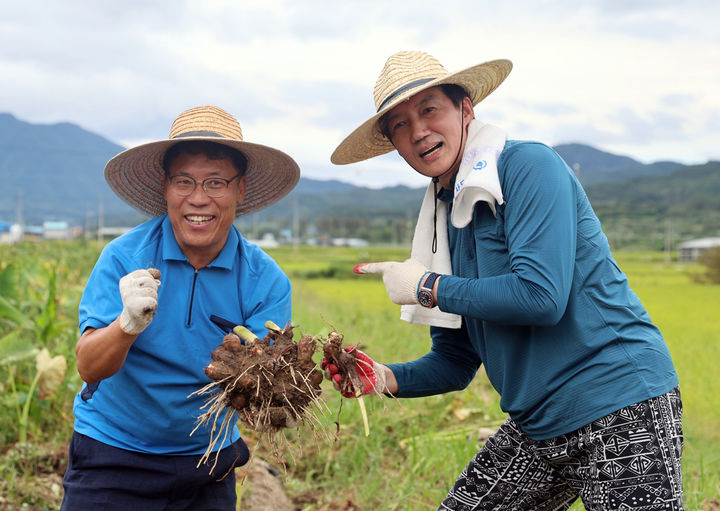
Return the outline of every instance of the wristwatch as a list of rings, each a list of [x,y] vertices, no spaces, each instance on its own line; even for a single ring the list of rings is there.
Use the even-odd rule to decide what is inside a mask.
[[[434,272],[430,272],[427,277],[424,284],[419,288],[417,297],[420,305],[427,308],[432,308],[436,305],[433,297],[432,290],[435,282],[440,275]]]

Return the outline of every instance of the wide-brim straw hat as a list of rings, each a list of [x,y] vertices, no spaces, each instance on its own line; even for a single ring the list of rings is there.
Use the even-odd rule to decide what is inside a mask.
[[[115,156],[106,164],[104,172],[106,181],[117,195],[140,212],[152,216],[157,216],[168,212],[164,194],[165,172],[162,165],[165,153],[173,145],[188,141],[208,141],[231,147],[241,152],[247,160],[247,187],[244,200],[236,207],[236,216],[257,211],[277,202],[294,188],[300,177],[300,170],[293,158],[281,151],[264,145],[244,141],[241,128],[237,120],[227,112],[215,106],[208,105],[193,108],[182,113],[173,122],[168,139],[144,144],[126,150]]]
[[[357,162],[390,152],[395,149],[388,138],[381,133],[378,124],[379,118],[397,105],[424,90],[443,84],[454,84],[462,87],[468,94],[474,106],[496,89],[508,75],[513,67],[509,60],[502,59],[485,62],[450,74],[432,55],[418,51],[403,51],[390,56],[386,62],[378,78],[374,88],[374,98],[376,113],[356,129],[342,141],[332,154],[331,161],[336,164],[347,164]]]

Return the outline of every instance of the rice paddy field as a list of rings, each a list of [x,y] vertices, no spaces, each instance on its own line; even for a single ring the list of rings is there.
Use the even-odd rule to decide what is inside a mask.
[[[246,430],[243,434],[255,454],[277,468],[284,491],[296,510],[434,510],[462,468],[481,446],[487,434],[504,420],[497,395],[480,373],[466,391],[413,400],[365,397],[370,435],[365,435],[358,401],[342,398],[324,381],[322,403],[315,410],[315,419],[271,439]],[[79,241],[0,246],[0,482],[0,509],[57,509],[62,495],[61,477],[72,427],[72,400],[81,383],[74,366],[74,346],[77,336],[77,306],[84,283],[101,248],[96,243]],[[683,465],[686,510],[720,510],[720,379],[716,378],[720,363],[720,285],[697,284],[690,275],[701,270],[697,265],[668,262],[662,254],[626,252],[614,255],[666,339],[680,376],[684,408],[685,447]],[[347,344],[359,344],[379,362],[406,361],[425,354],[430,344],[427,328],[399,321],[399,308],[389,301],[380,277],[354,275],[351,268],[360,261],[401,260],[408,256],[406,249],[378,248],[300,247],[268,250],[292,279],[295,332],[326,336],[334,328],[344,335]],[[238,468],[238,509],[244,509],[253,491]],[[45,348],[50,365],[40,366],[37,355]]]

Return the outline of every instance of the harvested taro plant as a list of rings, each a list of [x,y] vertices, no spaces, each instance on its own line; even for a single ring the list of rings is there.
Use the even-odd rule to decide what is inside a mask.
[[[337,365],[341,374],[346,374],[342,392],[356,396],[355,388],[362,388],[357,374],[354,355],[342,349],[342,336],[335,331],[330,332],[327,339],[305,335],[295,342],[292,325],[281,328],[269,320],[265,325],[269,332],[262,340],[242,325],[235,326],[232,332],[224,336],[221,343],[211,354],[212,360],[203,371],[213,381],[190,395],[210,395],[203,407],[206,411],[199,417],[195,428],[191,434],[201,426],[212,426],[210,444],[197,466],[208,461],[217,443],[228,436],[236,414],[238,419],[249,428],[273,437],[284,428],[293,428],[308,418],[317,419],[313,409],[320,409],[321,384],[323,375],[312,358],[319,344],[323,345],[323,354]],[[360,402],[366,434],[368,433],[367,417],[361,397]]]
[[[323,377],[312,358],[318,342],[311,336],[305,334],[296,343],[293,337],[293,327],[289,325],[283,329],[268,320],[265,325],[269,332],[262,340],[243,326],[237,326],[223,338],[222,343],[211,353],[212,361],[203,369],[212,382],[190,395],[212,394],[203,407],[206,411],[199,417],[194,432],[200,426],[211,425],[211,439],[207,449],[200,462],[206,462],[218,441],[230,432],[236,412],[238,419],[250,429],[273,435],[284,428],[293,428],[308,415],[310,406],[316,402],[321,393],[321,384]]]

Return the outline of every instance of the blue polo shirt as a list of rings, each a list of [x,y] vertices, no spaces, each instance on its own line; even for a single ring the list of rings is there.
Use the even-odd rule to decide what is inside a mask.
[[[157,313],[148,327],[138,336],[119,372],[95,385],[84,385],[74,402],[75,430],[104,443],[128,450],[159,454],[197,454],[205,452],[210,440],[210,429],[201,427],[190,437],[208,395],[187,397],[210,382],[203,369],[211,359],[211,353],[222,341],[224,332],[209,319],[214,314],[246,327],[261,338],[268,332],[263,325],[268,319],[283,327],[291,319],[291,288],[289,280],[272,258],[255,245],[247,242],[233,225],[224,248],[211,264],[197,271],[190,265],[176,241],[167,215],[161,215],[144,223],[105,246],[89,278],[79,306],[79,329],[106,327],[123,311],[118,286],[120,278],[136,269],[154,267],[161,271]],[[239,431],[233,426],[232,433],[215,447],[226,447],[239,438]]]
[[[498,159],[498,175],[506,203],[497,207],[496,216],[484,202],[477,204],[470,224],[459,230],[447,222],[453,274],[440,277],[437,294],[439,309],[464,316],[461,330],[431,327],[432,345],[430,353],[413,362],[390,365],[398,381],[400,397],[424,396],[466,388],[482,363],[490,381],[501,397],[500,405],[532,439],[541,440],[568,433],[621,408],[666,393],[679,383],[666,343],[611,255],[610,247],[586,195],[572,171],[552,149],[540,143],[509,141]],[[441,199],[452,203],[452,192],[445,190]]]

